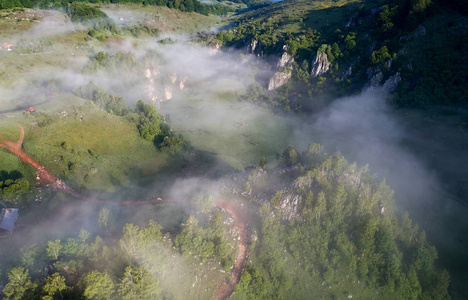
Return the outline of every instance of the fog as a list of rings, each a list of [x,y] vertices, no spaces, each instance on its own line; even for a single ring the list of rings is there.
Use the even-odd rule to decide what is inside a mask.
[[[304,115],[274,115],[270,110],[237,100],[255,80],[263,81],[272,75],[271,67],[260,59],[240,51],[222,52],[216,49],[190,43],[187,36],[167,34],[175,43],[163,44],[158,42],[163,37],[142,39],[128,38],[112,43],[82,48],[79,44],[63,47],[54,42],[51,55],[44,53],[44,60],[23,72],[21,63],[17,63],[11,84],[3,84],[0,88],[0,113],[22,113],[24,107],[35,106],[39,109],[49,101],[56,107],[62,107],[60,95],[70,94],[78,87],[93,82],[110,93],[124,97],[131,108],[141,99],[156,106],[162,115],[168,116],[167,120],[174,132],[183,134],[197,149],[211,153],[231,167],[233,172],[257,164],[260,157],[265,156],[272,165],[277,154],[290,145],[302,151],[311,143],[322,143],[328,153],[341,152],[349,162],[357,162],[362,165],[369,164],[371,172],[382,178],[394,189],[397,205],[402,211],[406,210],[429,234],[429,238],[438,246],[442,264],[459,270],[455,284],[459,285],[467,276],[464,272],[468,267],[466,259],[462,260],[464,250],[468,249],[466,208],[450,196],[439,173],[427,165],[418,154],[403,144],[410,139],[413,132],[400,122],[397,114],[387,102],[390,96],[380,89],[364,92],[359,95],[334,100],[329,107],[317,113]],[[34,241],[60,237],[83,228],[95,233],[98,208],[95,204],[69,204],[58,209],[53,219],[44,220],[28,231],[25,240]],[[184,210],[187,201],[201,194],[217,196],[223,186],[220,181],[209,180],[201,173],[199,177],[178,179],[171,184],[162,196],[175,200],[181,208],[165,207],[158,214],[158,222],[169,226],[181,221],[174,213],[189,214],[191,209]],[[31,37],[48,38],[78,29],[59,17],[53,16],[44,20],[16,39]],[[100,50],[110,58],[119,53],[133,60],[130,64],[117,60],[113,68],[86,69]],[[117,24],[130,22],[139,17],[133,12],[104,10]],[[143,208],[128,220],[137,223],[150,218],[154,212]],[[161,192],[150,188],[148,195]],[[115,215],[121,213],[119,208],[114,208]],[[51,91],[58,95],[49,99]],[[185,272],[183,265],[176,272]],[[6,67],[10,67],[6,62],[0,62]],[[54,64],[55,59],[60,61],[59,65]]]
[[[28,30],[23,34],[24,38],[42,38],[55,36],[57,35],[69,33],[74,31],[81,27],[81,26],[71,23],[69,19],[65,16],[63,12],[55,11],[51,10],[47,12],[47,16],[39,21],[39,23],[35,25]]]
[[[402,122],[401,112],[393,109],[389,103],[390,95],[379,88],[359,95],[335,100],[332,105],[319,114],[305,117],[300,120],[304,123],[295,125],[295,134],[298,139],[298,148],[303,149],[312,141],[321,143],[329,153],[341,152],[349,162],[355,161],[362,165],[368,164],[371,174],[376,174],[379,179],[386,179],[387,183],[395,192],[395,200],[400,213],[407,210],[413,219],[428,233],[430,241],[436,245],[443,268],[451,268],[453,279],[452,285],[455,290],[467,292],[464,283],[468,278],[468,261],[463,254],[468,248],[468,224],[466,199],[461,198],[451,189],[447,189],[449,181],[458,181],[453,177],[445,177],[440,172],[429,165],[457,160],[460,166],[467,164],[463,158],[463,150],[450,144],[434,146],[426,143],[424,148],[418,152],[414,148],[407,146],[407,142],[437,132],[432,128],[416,130],[414,124],[424,124],[424,115],[411,114],[411,122]],[[450,153],[450,157],[432,155],[429,161],[423,158],[434,152],[439,154]]]

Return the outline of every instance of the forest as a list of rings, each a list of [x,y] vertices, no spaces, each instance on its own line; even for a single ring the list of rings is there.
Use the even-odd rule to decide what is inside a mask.
[[[255,1],[79,1],[75,2],[0,0],[0,81],[0,299],[458,299],[468,297],[466,247],[466,198],[467,96],[468,64],[459,58],[467,55],[468,19],[464,1],[413,0]],[[13,211],[20,214],[12,222]]]

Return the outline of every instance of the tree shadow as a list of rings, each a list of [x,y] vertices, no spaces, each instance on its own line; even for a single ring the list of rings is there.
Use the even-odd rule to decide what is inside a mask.
[[[12,180],[16,180],[24,177],[22,173],[18,170],[13,170],[9,172],[5,170],[0,170],[0,181]]]

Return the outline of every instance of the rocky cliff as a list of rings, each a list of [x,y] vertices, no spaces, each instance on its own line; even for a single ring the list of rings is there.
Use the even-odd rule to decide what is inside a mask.
[[[276,67],[276,71],[274,75],[270,78],[268,86],[268,90],[274,90],[282,86],[288,82],[292,76],[292,74],[294,58],[286,52],[286,48],[284,48],[285,51],[279,60]]]
[[[329,69],[331,64],[328,60],[327,54],[322,52],[317,52],[317,54],[312,65],[311,74],[312,77],[317,77],[322,75],[326,73]]]

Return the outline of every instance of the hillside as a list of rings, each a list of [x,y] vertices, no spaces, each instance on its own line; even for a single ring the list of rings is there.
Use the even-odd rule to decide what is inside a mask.
[[[308,99],[325,93],[334,97],[358,93],[363,89],[384,85],[386,89],[395,93],[393,100],[396,105],[406,107],[424,107],[441,104],[466,105],[467,97],[465,90],[467,69],[466,62],[458,59],[466,56],[467,24],[466,7],[461,2],[429,1],[282,1],[244,14],[239,17],[234,28],[221,32],[210,43],[220,43],[228,47],[244,48],[255,54],[280,57],[277,69],[278,76],[270,78],[270,83],[263,83],[263,90],[277,90],[277,94],[266,93],[264,102],[269,106],[289,110],[307,111],[317,109],[320,103],[311,103]]]
[[[466,62],[467,15],[463,1],[342,1],[224,1],[204,3],[193,0],[120,3],[66,3],[2,0],[0,14],[0,69],[0,204],[2,208],[0,223],[8,219],[9,208],[17,208],[20,214],[13,233],[0,229],[0,299],[281,299],[465,299],[466,285],[466,176],[464,156],[467,141]],[[39,3],[44,9],[31,7]]]

